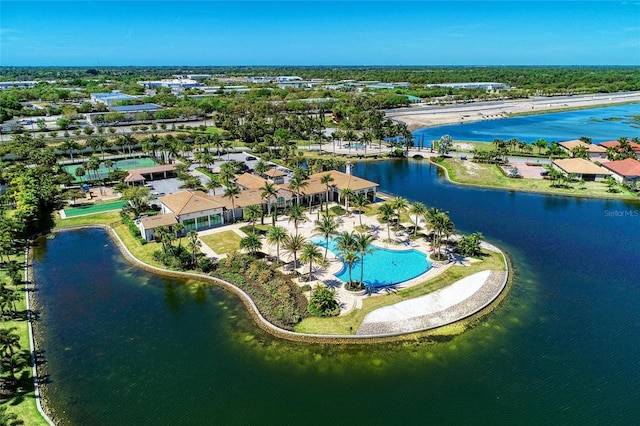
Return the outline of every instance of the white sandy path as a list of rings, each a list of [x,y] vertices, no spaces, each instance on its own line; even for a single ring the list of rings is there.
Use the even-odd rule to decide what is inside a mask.
[[[460,280],[449,286],[436,291],[430,294],[378,309],[368,314],[363,320],[363,324],[368,323],[404,321],[414,318],[432,314],[445,310],[467,299],[477,292],[483,286],[492,271],[486,270],[471,275]]]

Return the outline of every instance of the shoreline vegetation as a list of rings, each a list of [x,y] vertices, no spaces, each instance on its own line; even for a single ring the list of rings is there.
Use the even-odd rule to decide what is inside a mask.
[[[546,179],[516,178],[507,177],[497,164],[483,164],[470,162],[450,157],[444,158],[432,156],[427,159],[430,163],[440,168],[445,174],[448,181],[455,184],[481,188],[513,191],[578,198],[609,199],[636,202],[640,203],[639,195],[619,185],[619,192],[608,192],[605,182],[574,182],[564,187],[553,187],[551,181]],[[475,142],[479,144],[486,144],[483,142]],[[491,143],[486,143],[488,147]],[[474,165],[469,167],[469,163]]]

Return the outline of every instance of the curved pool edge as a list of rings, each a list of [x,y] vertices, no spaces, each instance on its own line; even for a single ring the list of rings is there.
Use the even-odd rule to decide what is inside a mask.
[[[458,320],[436,327],[393,333],[362,335],[345,335],[305,334],[280,328],[269,322],[261,315],[257,306],[247,293],[231,283],[221,279],[205,275],[187,272],[173,271],[150,265],[136,258],[129,250],[111,226],[99,224],[93,225],[83,225],[65,228],[54,229],[53,232],[65,232],[83,229],[99,228],[105,230],[109,236],[126,260],[146,271],[165,276],[199,280],[215,284],[222,288],[226,289],[239,296],[255,323],[263,330],[276,337],[292,341],[304,343],[337,344],[372,344],[406,340],[429,336],[433,331],[467,318],[473,317],[478,315],[483,316],[482,311],[489,307],[497,300],[507,286],[510,276],[509,264],[507,255],[499,248],[492,246],[498,252],[502,254],[505,265],[505,275],[499,291],[485,306],[473,312],[469,312],[463,317]]]

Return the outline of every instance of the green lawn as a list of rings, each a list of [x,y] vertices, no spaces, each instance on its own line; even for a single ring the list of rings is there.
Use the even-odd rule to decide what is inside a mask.
[[[21,421],[26,425],[48,425],[37,410],[35,398],[32,371],[30,365],[15,375],[21,380],[21,389],[12,398],[0,400],[0,405],[7,407],[7,412],[16,414]],[[7,283],[7,287],[19,290],[22,297],[20,301],[16,304],[17,311],[24,313],[24,317],[8,320],[3,322],[1,327],[6,328],[16,327],[16,332],[20,337],[20,344],[23,351],[29,351],[30,346],[28,335],[28,323],[26,319],[26,306],[24,288],[24,284],[15,285],[11,284],[5,269],[0,269],[0,280]],[[24,254],[12,255],[11,258],[22,263],[24,262]]]
[[[355,309],[345,316],[326,318],[319,318],[313,317],[307,318],[297,325],[295,331],[310,334],[333,334],[348,335],[355,334],[358,328],[367,314],[376,309],[410,299],[425,295],[451,284],[469,275],[485,270],[505,270],[502,254],[493,252],[486,252],[482,262],[473,263],[470,267],[460,266],[453,266],[433,279],[398,292],[382,296],[371,297],[364,299],[362,309]]]
[[[551,181],[542,179],[518,178],[508,178],[501,171],[497,165],[475,163],[452,158],[448,158],[438,164],[446,169],[450,178],[453,182],[499,188],[559,195],[583,197],[629,199],[637,199],[637,195],[625,189],[618,193],[608,192],[608,186],[603,182],[585,182],[584,186],[576,182],[568,188],[559,188],[551,187]]]
[[[240,243],[241,237],[233,231],[223,231],[223,232],[211,234],[199,238],[216,253],[219,254],[226,254],[240,249]]]
[[[114,201],[116,202],[94,203],[89,203],[85,205],[78,207],[72,207],[64,210],[65,214],[68,218],[84,215],[88,215],[110,211],[115,210],[119,210],[128,203],[126,201]]]

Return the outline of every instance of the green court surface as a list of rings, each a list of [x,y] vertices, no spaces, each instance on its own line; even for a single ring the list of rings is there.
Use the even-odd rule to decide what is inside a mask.
[[[117,201],[115,202],[104,203],[94,204],[89,204],[84,206],[65,209],[64,208],[64,212],[67,218],[72,217],[83,215],[93,214],[116,210],[120,209],[127,204],[127,201]]]
[[[81,182],[95,180],[97,174],[97,179],[105,179],[111,171],[118,170],[129,170],[150,167],[157,165],[155,161],[148,157],[143,157],[139,158],[133,158],[114,161],[111,168],[107,168],[103,161],[100,165],[100,167],[96,172],[85,169],[85,175],[81,177],[76,176],[75,173],[78,168],[82,166],[84,167],[84,163],[80,164],[75,164],[64,166],[64,170],[73,176],[75,182]]]

